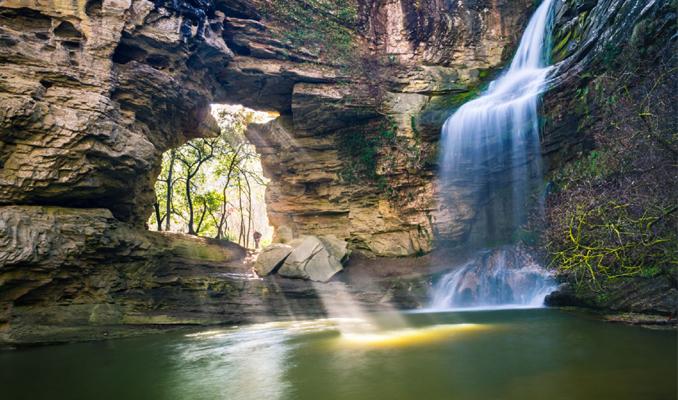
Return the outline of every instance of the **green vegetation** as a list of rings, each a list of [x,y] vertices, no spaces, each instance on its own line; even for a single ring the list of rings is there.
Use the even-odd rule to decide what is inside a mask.
[[[274,0],[265,2],[264,13],[267,17],[280,21],[282,39],[287,41],[296,48],[303,48],[317,52],[329,59],[346,62],[354,55],[355,51],[354,39],[358,16],[358,5],[356,0]]]
[[[375,134],[371,135],[358,131],[351,131],[343,133],[338,136],[338,145],[340,156],[346,161],[340,175],[343,181],[349,184],[354,184],[362,182],[369,183],[375,183],[381,187],[385,186],[386,182],[384,177],[377,174],[377,166],[380,149],[394,144],[396,140],[396,133],[397,127],[390,121]]]
[[[161,171],[155,186],[157,200],[147,225],[159,231],[172,231],[236,241],[247,247],[255,230],[264,228],[256,226],[256,204],[262,204],[264,183],[258,157],[252,145],[246,141],[243,134],[246,127],[255,117],[254,111],[239,107],[218,107],[215,115],[220,125],[221,134],[218,138],[195,139],[178,148],[164,154]]]
[[[497,71],[493,69],[483,69],[478,71],[478,81],[468,86],[459,86],[459,91],[446,95],[433,97],[419,117],[419,121],[424,125],[441,126],[448,117],[457,109],[467,102],[479,96],[482,92],[486,90],[490,82],[495,78]]]
[[[587,207],[580,205],[569,211],[563,216],[566,222],[564,236],[557,242],[551,242],[550,247],[553,251],[553,261],[564,271],[572,272],[579,283],[587,282],[595,288],[599,287],[599,278],[612,279],[621,277],[636,276],[652,277],[662,273],[669,268],[678,268],[678,262],[675,258],[678,250],[678,235],[671,229],[666,229],[672,215],[678,207],[649,206],[639,210],[630,204],[623,204],[612,201],[606,202],[602,201]]]
[[[551,55],[552,60],[555,62],[561,61],[571,55],[572,51],[578,48],[578,44],[582,41],[589,27],[591,20],[589,17],[589,11],[583,11],[578,15],[576,23],[565,27],[565,29],[555,33],[554,38],[554,44],[552,48]]]
[[[675,56],[669,46],[655,52],[656,58],[640,60],[638,48],[647,40],[635,36],[631,43],[620,49],[605,48],[600,59],[601,73],[588,76],[583,86],[573,91],[572,107],[580,116],[579,133],[594,140],[594,149],[556,171],[551,177],[554,190],[547,200],[545,243],[554,267],[574,277],[580,288],[590,288],[599,293],[598,300],[606,298],[606,282],[631,277],[640,279],[663,276],[675,283],[678,278],[678,189],[674,182],[678,172],[678,139],[675,128],[675,87],[672,83],[675,75]]]

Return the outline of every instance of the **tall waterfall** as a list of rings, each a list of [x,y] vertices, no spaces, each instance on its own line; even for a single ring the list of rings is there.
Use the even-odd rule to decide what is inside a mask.
[[[478,98],[463,105],[445,122],[442,132],[442,151],[440,185],[449,206],[458,208],[459,198],[465,199],[473,212],[469,220],[473,221],[465,237],[467,247],[485,248],[494,243],[509,243],[526,220],[531,197],[541,182],[538,105],[539,97],[545,88],[550,70],[548,59],[552,0],[544,0],[530,20],[510,67]],[[439,308],[511,304],[520,305],[541,304],[552,283],[547,273],[533,263],[525,264],[514,248],[504,247],[493,251],[489,258],[485,249],[475,258],[444,276],[435,287],[433,305]],[[506,262],[508,256],[514,262]]]

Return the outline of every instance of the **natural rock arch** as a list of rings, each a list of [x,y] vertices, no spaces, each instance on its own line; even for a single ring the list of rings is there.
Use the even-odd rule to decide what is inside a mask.
[[[194,37],[184,43],[179,29],[184,17],[179,12],[144,1],[81,2],[60,6],[9,0],[3,4],[3,20],[8,25],[5,57],[10,61],[6,82],[2,161],[4,167],[0,172],[1,204],[30,204],[109,209],[118,220],[140,226],[150,213],[153,196],[152,185],[158,173],[161,153],[193,137],[214,135],[216,127],[208,112],[210,103],[236,103],[257,109],[278,111],[283,117],[273,125],[251,130],[252,140],[260,147],[273,182],[268,198],[274,225],[288,224],[298,233],[331,230],[352,241],[355,246],[382,255],[408,255],[430,251],[432,238],[432,170],[421,159],[434,159],[441,114],[418,122],[419,114],[450,96],[470,90],[482,77],[478,72],[500,65],[507,44],[515,38],[532,2],[500,2],[466,20],[461,16],[481,5],[474,0],[451,6],[449,15],[460,28],[453,32],[420,9],[394,9],[390,3],[359,1],[350,27],[356,57],[350,62],[332,59],[326,49],[294,45],[286,35],[284,23],[289,13],[264,1],[218,1],[208,13],[209,23],[203,40]],[[383,129],[391,129],[398,142],[379,149],[378,181],[345,182],[340,175],[345,159],[336,139],[348,131],[377,136]],[[395,24],[408,31],[409,48],[393,49],[388,44]],[[315,24],[343,24],[322,13]],[[445,6],[432,0],[428,8]],[[394,190],[389,194],[384,191],[385,183]]]

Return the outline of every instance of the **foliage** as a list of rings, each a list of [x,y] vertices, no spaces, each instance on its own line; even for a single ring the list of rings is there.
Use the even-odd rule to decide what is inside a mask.
[[[573,273],[578,283],[587,282],[595,288],[599,286],[598,278],[611,279],[628,276],[653,276],[662,273],[665,269],[678,266],[676,256],[678,237],[670,227],[670,217],[678,208],[652,205],[642,209],[611,201],[607,203],[600,202],[586,207],[579,205],[568,211],[564,217],[567,222],[565,232],[561,232],[562,236],[557,237],[558,242],[551,242],[551,247],[554,251],[553,260],[562,270]]]
[[[612,49],[603,55],[601,64],[602,72],[585,80],[585,84],[576,91],[574,98],[582,117],[578,130],[595,140],[595,149],[568,164],[551,176],[555,191],[547,199],[545,243],[554,265],[567,274],[572,274],[580,285],[587,285],[595,290],[603,290],[605,281],[628,277],[650,277],[665,275],[675,282],[678,271],[678,188],[675,182],[678,175],[678,146],[675,128],[674,79],[676,57],[668,46],[663,50],[655,52],[656,58],[642,59],[633,44],[620,49]],[[645,46],[643,41],[636,38],[637,46]]]
[[[613,172],[613,165],[614,161],[609,153],[605,150],[593,150],[587,155],[568,164],[554,174],[554,181],[559,183],[557,190],[566,191],[572,187],[575,187],[583,182],[588,182],[591,184],[602,181]]]
[[[263,202],[263,182],[258,155],[244,137],[244,129],[255,117],[254,111],[239,107],[215,107],[215,116],[221,129],[221,135],[216,138],[201,138],[192,140],[176,149],[171,150],[163,156],[162,169],[156,184],[156,196],[155,213],[149,218],[149,225],[157,230],[176,231],[184,231],[190,234],[233,240],[247,246],[250,242],[255,229],[256,204]]]
[[[346,183],[353,184],[360,182],[376,183],[380,186],[384,186],[385,182],[384,178],[377,174],[377,166],[380,149],[386,146],[391,145],[396,141],[396,131],[397,127],[390,123],[378,130],[377,135],[369,135],[359,131],[351,131],[342,133],[338,137],[338,143],[339,153],[341,157],[349,161],[344,163],[340,176]]]
[[[265,3],[264,13],[270,18],[278,19],[283,27],[282,36],[295,47],[302,48],[317,49],[328,58],[337,61],[347,61],[355,52],[354,36],[358,17],[358,5],[356,0],[273,0]]]

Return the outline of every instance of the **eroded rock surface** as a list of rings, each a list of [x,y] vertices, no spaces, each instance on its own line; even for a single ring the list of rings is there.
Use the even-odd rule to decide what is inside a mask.
[[[343,269],[342,263],[347,255],[347,242],[339,240],[331,236],[322,237],[310,236],[305,236],[289,243],[293,249],[286,259],[278,272],[279,275],[289,278],[297,278],[320,282],[326,282]]]
[[[209,21],[204,38],[181,39],[180,26],[188,18],[167,5],[159,7],[148,0],[58,3],[5,0],[0,6],[1,63],[0,86],[0,204],[36,204],[109,209],[117,219],[141,226],[150,213],[161,154],[191,138],[216,134],[216,126],[209,113],[209,103],[240,103],[254,108],[281,112],[283,121],[254,139],[266,165],[277,166],[266,173],[273,179],[268,197],[274,226],[288,225],[297,235],[333,233],[357,247],[380,255],[408,255],[429,251],[433,239],[432,216],[433,201],[432,166],[440,121],[420,123],[417,116],[425,108],[448,97],[471,91],[488,70],[499,66],[520,32],[532,2],[466,0],[452,3],[435,0],[418,3],[364,0],[346,5],[347,18],[339,19],[318,10],[309,21],[295,4],[259,0],[215,1],[213,9],[206,10]],[[344,172],[357,161],[344,153],[342,137],[351,132],[376,138],[389,129],[390,144],[374,142],[377,162],[365,176],[349,180]],[[329,39],[295,36],[294,21],[302,20]]]
[[[208,19],[204,37],[197,37],[196,20],[188,37],[180,28],[190,17],[172,9],[171,4],[145,0],[49,2],[33,0],[5,0],[0,3],[0,239],[0,305],[3,334],[6,339],[48,337],[39,327],[59,327],[62,339],[71,326],[115,326],[128,324],[226,322],[281,311],[261,304],[266,292],[288,292],[302,299],[309,286],[289,279],[282,290],[266,281],[249,281],[233,250],[215,261],[209,243],[149,234],[143,230],[154,199],[153,184],[159,172],[162,153],[195,137],[217,135],[217,127],[208,110],[211,103],[234,103],[282,114],[276,122],[247,132],[262,156],[267,175],[272,181],[266,196],[272,223],[282,231],[276,236],[335,235],[357,249],[379,255],[404,256],[427,252],[432,248],[435,204],[433,182],[438,131],[445,115],[507,57],[532,7],[531,0],[489,2],[482,0],[403,2],[360,0],[336,15],[317,10],[307,19],[297,3],[265,0],[217,0],[206,13]],[[350,172],[367,152],[371,161],[356,174]],[[368,138],[356,152],[348,138]],[[334,246],[326,246],[327,260],[338,258]],[[301,30],[325,37],[298,37]],[[300,24],[310,24],[310,29],[296,30]]]
[[[0,3],[0,239],[0,321],[6,339],[36,337],[39,327],[59,326],[62,334],[71,326],[165,323],[229,322],[282,311],[266,302],[266,292],[289,292],[302,299],[309,289],[298,281],[284,280],[289,287],[278,289],[269,280],[250,282],[230,249],[218,261],[202,258],[206,243],[183,244],[142,230],[153,203],[153,183],[159,172],[162,153],[190,139],[218,134],[209,112],[210,103],[233,103],[281,113],[280,119],[247,131],[261,155],[270,184],[267,194],[271,222],[277,227],[288,226],[293,235],[335,235],[357,249],[378,255],[404,256],[428,252],[436,235],[452,241],[463,240],[474,217],[467,193],[455,193],[454,209],[436,210],[435,174],[439,128],[452,111],[481,88],[509,56],[533,6],[532,0],[501,0],[421,1],[361,0],[353,4],[349,19],[318,11],[313,19],[302,18],[291,2],[260,0],[217,0],[208,15],[205,37],[182,38],[180,27],[187,16],[147,0],[119,0],[55,2],[32,0],[5,0]],[[564,29],[580,29],[576,21],[589,20],[590,29],[563,54],[575,82],[589,50],[603,48],[666,2],[638,1],[571,1],[556,22]],[[571,137],[572,121],[564,111],[544,137],[550,160],[564,148],[580,148]],[[311,23],[330,40],[295,36],[300,23]]]
[[[275,243],[264,248],[258,256],[253,268],[254,268],[258,276],[266,276],[274,272],[282,264],[292,251],[293,249],[290,245],[279,243]]]
[[[0,209],[0,347],[13,344],[55,342],[116,337],[181,326],[227,324],[322,316],[328,315],[320,297],[309,281],[274,277],[260,278],[252,274],[250,266],[241,263],[245,250],[236,245],[184,235],[140,231],[116,220],[108,210],[33,206],[8,206]],[[369,310],[386,306],[379,302],[386,291],[410,305],[424,300],[426,289],[418,290],[419,298],[400,279],[362,279],[352,282],[348,278],[345,290],[358,295],[356,301]],[[429,278],[424,275],[411,281],[418,287],[426,287]],[[327,244],[326,251],[341,256],[342,249]]]

